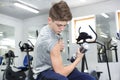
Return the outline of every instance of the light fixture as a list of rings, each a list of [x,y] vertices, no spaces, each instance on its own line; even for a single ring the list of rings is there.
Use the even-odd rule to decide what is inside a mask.
[[[7,46],[2,46],[1,44],[0,49],[8,49]]]
[[[0,45],[7,46],[11,46],[9,47],[15,48],[15,40],[14,39],[4,38],[0,41]]]
[[[25,4],[21,2],[15,2],[14,5],[20,8],[22,8],[31,12],[35,13],[39,13],[39,10],[38,10],[32,6],[31,6],[27,4]]]
[[[102,34],[100,36],[105,38],[109,38],[107,37],[109,36]]]
[[[16,0],[21,3],[32,7],[37,9],[37,7],[33,5],[28,3],[21,0]]]
[[[104,38],[108,38],[108,37],[107,33],[101,32],[100,31],[100,36]]]
[[[101,13],[102,16],[106,18],[110,18],[109,17],[107,14],[103,13]]]
[[[86,0],[79,0],[82,2],[86,2]]]
[[[0,36],[3,36],[3,32],[0,32]]]

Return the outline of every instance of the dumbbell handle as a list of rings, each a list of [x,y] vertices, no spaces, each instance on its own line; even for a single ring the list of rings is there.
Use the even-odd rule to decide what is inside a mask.
[[[82,45],[80,48],[80,52],[84,54],[87,50],[88,49],[85,49]],[[76,58],[76,56],[72,56],[71,59],[68,59],[72,62],[74,62]]]
[[[81,53],[84,53],[88,50],[86,49],[82,46],[81,45],[80,50]]]

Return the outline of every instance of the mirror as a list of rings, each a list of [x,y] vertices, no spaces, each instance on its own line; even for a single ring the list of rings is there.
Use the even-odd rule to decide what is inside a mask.
[[[0,25],[0,55],[4,55],[8,50],[13,50],[14,52],[15,48],[15,33],[14,35],[15,30],[14,27],[9,26],[1,24]]]
[[[98,62],[106,62],[105,52],[105,50],[107,55],[108,61],[109,62],[118,62],[117,45],[116,35],[117,31],[116,22],[116,17],[115,19],[116,15],[115,12],[111,12],[107,13],[103,13],[96,15],[96,31],[98,35],[98,39],[96,39],[106,47],[106,50],[103,46],[97,45],[98,53]]]

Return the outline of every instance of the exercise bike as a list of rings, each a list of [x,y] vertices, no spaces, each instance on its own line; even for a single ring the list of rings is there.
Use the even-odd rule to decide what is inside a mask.
[[[97,35],[95,31],[94,31],[90,25],[89,26],[89,27],[95,35],[96,36],[94,40],[89,41],[88,39],[92,39],[92,36],[85,32],[80,32],[81,26],[79,29],[79,35],[77,39],[75,40],[77,40],[77,44],[81,45],[80,46],[80,48],[82,48],[84,54],[87,50],[84,46],[85,43],[91,44],[89,43],[95,43],[103,47],[104,49],[105,56],[106,60],[107,68],[108,72],[109,80],[111,80],[111,76],[110,71],[108,60],[106,52],[106,46],[103,44],[97,41]],[[86,61],[86,56],[84,55],[82,59],[81,71],[84,72],[85,68],[84,70],[85,66],[88,71],[87,59]],[[93,72],[89,74],[93,75],[96,79],[97,80],[99,80],[100,76],[100,74],[103,72],[99,72],[93,71]],[[72,62],[76,59],[75,58],[73,55],[69,60]],[[97,75],[96,76],[96,74],[97,74]]]
[[[26,74],[25,75],[24,71],[19,70],[21,71],[14,71],[11,66],[12,62],[13,64],[13,59],[17,56],[15,56],[13,51],[11,50],[10,50],[5,54],[6,64],[7,65],[5,70],[4,71],[3,76],[3,80],[14,80],[12,79],[17,80],[25,80]]]
[[[5,54],[5,58],[7,61],[7,65],[5,70],[1,70],[4,71],[3,76],[3,80],[14,80],[12,79],[17,80],[34,80],[32,77],[32,73],[30,64],[31,64],[32,59],[33,61],[33,57],[31,55],[30,56],[28,52],[31,51],[33,51],[33,44],[32,47],[27,43],[24,43],[21,47],[21,42],[20,40],[19,46],[21,51],[24,52],[24,51],[28,53],[27,54],[24,58],[23,63],[24,66],[18,66],[20,67],[12,66],[15,68],[19,70],[20,71],[13,71],[12,67],[11,66],[12,62],[13,64],[13,59],[18,56],[15,56],[13,51],[11,50],[10,50]]]
[[[1,55],[0,58],[0,66],[2,63],[3,57]]]
[[[34,50],[34,46],[30,40],[28,40],[28,43],[23,43],[21,46],[21,42],[20,40],[19,45],[21,52],[26,52],[27,53],[25,57],[26,57],[26,58],[25,62],[24,60],[25,66],[29,66],[27,68],[28,70],[26,75],[26,79],[24,80],[34,80],[33,75],[32,67],[31,66],[31,62],[33,59],[33,57],[28,53]]]

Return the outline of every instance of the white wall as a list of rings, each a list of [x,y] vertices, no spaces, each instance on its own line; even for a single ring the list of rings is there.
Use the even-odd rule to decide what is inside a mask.
[[[42,28],[44,24],[48,24],[47,23],[48,14],[43,14],[43,15],[31,18],[24,20],[24,24],[25,28],[29,30],[36,29],[40,28],[41,30],[41,26]]]

